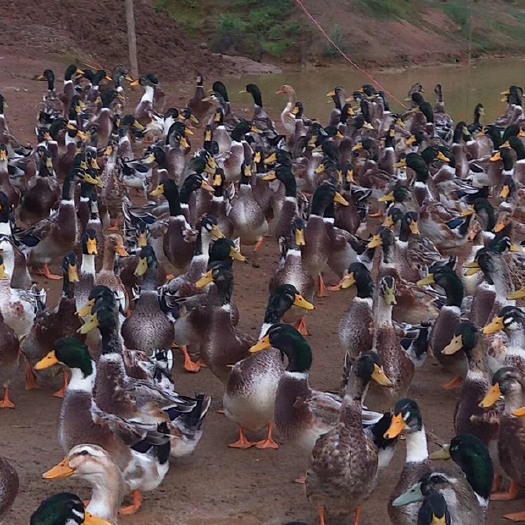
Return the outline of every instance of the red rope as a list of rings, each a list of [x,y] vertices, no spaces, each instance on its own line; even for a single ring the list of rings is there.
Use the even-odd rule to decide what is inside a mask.
[[[336,50],[355,68],[366,76],[374,84],[382,91],[389,95],[394,100],[407,110],[409,108],[404,103],[383,87],[381,83],[374,79],[372,75],[363,69],[350,58],[334,41],[326,32],[323,28],[303,4],[301,0],[296,0],[297,4],[299,5],[306,15]]]

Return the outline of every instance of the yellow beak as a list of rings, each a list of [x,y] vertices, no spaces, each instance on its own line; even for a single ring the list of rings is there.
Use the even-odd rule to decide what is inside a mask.
[[[409,429],[404,419],[401,414],[396,414],[393,418],[390,425],[389,429],[385,432],[384,437],[388,439],[392,439],[398,437],[402,432],[404,430]]]
[[[503,397],[500,387],[498,383],[494,384],[489,391],[483,399],[479,405],[480,407],[485,408],[490,408],[495,405],[497,401]]]
[[[213,280],[212,271],[210,270],[194,284],[198,288],[203,288],[209,284],[214,281]]]
[[[51,367],[55,365],[59,364],[59,362],[56,356],[56,354],[54,350],[52,350],[42,359],[35,364],[34,369],[38,371],[39,370],[43,370]]]
[[[67,458],[43,474],[42,476],[44,479],[53,480],[60,479],[72,476],[76,472],[71,467]]]
[[[488,335],[496,333],[503,330],[504,328],[503,318],[501,317],[495,317],[492,322],[488,324],[482,329],[482,333],[486,335]]]
[[[315,309],[315,306],[304,298],[301,294],[297,294],[295,295],[294,306],[296,306],[302,308],[308,311],[311,311]]]
[[[249,349],[250,353],[254,353],[262,351],[271,348],[271,346],[270,339],[268,335],[266,335],[254,345]]]
[[[442,350],[442,354],[447,355],[452,355],[458,352],[462,349],[463,345],[462,336],[460,335],[456,335],[458,336],[453,337],[450,343]]]

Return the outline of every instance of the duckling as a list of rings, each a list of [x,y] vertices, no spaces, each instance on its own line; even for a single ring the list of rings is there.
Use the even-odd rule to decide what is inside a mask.
[[[505,405],[504,411],[500,418],[500,432],[498,442],[498,451],[500,463],[502,468],[511,481],[510,487],[507,492],[499,492],[491,494],[491,500],[502,501],[507,501],[518,498],[519,488],[525,484],[523,470],[521,466],[524,457],[525,447],[523,435],[524,422],[522,418],[525,414],[524,405],[524,396],[525,382],[522,372],[513,366],[506,366],[496,371],[492,378],[492,387],[482,401],[481,406],[485,408],[491,408],[503,397]],[[524,512],[503,515],[507,519],[514,521],[523,521],[525,517]]]
[[[275,397],[280,377],[284,369],[280,354],[276,349],[260,354],[251,355],[236,363],[231,371],[223,398],[223,404],[226,416],[240,425],[240,436],[238,441],[229,445],[233,448],[248,448],[254,445],[258,448],[266,448],[275,449],[279,446],[272,438]],[[273,291],[268,303],[260,333],[260,337],[264,337],[268,328],[274,324],[280,322],[285,312],[294,305],[306,310],[313,310],[313,305],[304,299],[294,286],[290,284],[282,284]],[[268,425],[268,434],[266,439],[256,443],[251,442],[245,438],[245,430],[256,431]]]
[[[288,364],[280,379],[276,394],[275,415],[275,425],[281,437],[304,450],[311,451],[319,437],[333,428],[337,421],[341,410],[342,399],[334,394],[314,390],[310,387],[308,378],[312,362],[312,352],[310,346],[301,334],[292,325],[282,324],[275,324],[269,329],[264,337],[249,350],[255,352],[274,347],[288,356]],[[390,384],[378,360],[373,361],[371,375],[373,380],[385,386]]]
[[[377,484],[378,460],[378,450],[369,434],[362,427],[362,399],[368,383],[377,376],[377,372],[380,368],[380,361],[374,353],[365,353],[358,358],[352,370],[348,386],[340,408],[339,416],[334,427],[326,433],[320,436],[313,447],[306,479],[306,490],[307,498],[317,504],[321,523],[325,523],[325,514],[339,515],[349,515],[355,510],[354,524],[359,524],[362,503],[373,493]],[[384,374],[379,378],[384,385],[389,384],[388,377]]]
[[[419,504],[413,503],[402,506],[393,505],[394,501],[408,490],[413,484],[418,482],[423,476],[431,472],[431,467],[429,458],[426,433],[419,406],[413,399],[401,399],[395,404],[392,421],[389,428],[385,433],[385,437],[392,438],[400,435],[406,429],[406,460],[396,486],[389,497],[388,512],[390,520],[393,525],[403,525],[416,522],[419,510]]]
[[[228,216],[232,222],[234,229],[234,236],[240,238],[240,243],[245,245],[254,246],[253,251],[254,259],[252,262],[253,267],[258,267],[258,253],[262,246],[265,234],[268,232],[268,223],[260,206],[255,199],[253,195],[253,191],[250,179],[252,175],[251,167],[247,164],[243,162],[241,166],[241,178],[239,188],[237,193],[231,202],[231,207]]]
[[[35,365],[35,370],[43,370],[61,362],[71,369],[71,380],[65,394],[59,420],[59,441],[64,451],[69,451],[72,447],[84,443],[98,445],[104,448],[123,473],[124,478],[133,494],[133,505],[127,512],[136,512],[142,504],[141,490],[154,490],[163,480],[169,467],[169,439],[150,427],[139,424],[127,422],[115,416],[109,415],[96,408],[93,399],[93,391],[96,375],[95,365],[85,345],[76,338],[63,338],[56,341],[51,352]],[[140,452],[130,446],[141,443]]]
[[[193,96],[188,102],[188,108],[191,110],[198,120],[202,121],[206,116],[212,107],[212,103],[203,99],[207,98],[205,92],[203,85],[204,81],[202,74],[198,72],[196,79],[196,85],[195,92]]]
[[[154,250],[149,246],[145,246],[140,251],[138,264],[135,271],[136,275],[144,278],[135,308],[131,314],[122,325],[121,332],[125,346],[150,354],[153,350],[170,349],[174,335],[173,326],[160,307],[157,289],[157,279],[158,265]]]
[[[43,474],[43,478],[52,481],[65,478],[81,479],[86,481],[91,485],[92,495],[84,511],[97,518],[113,525],[117,525],[119,508],[124,498],[126,488],[123,474],[105,449],[93,444],[80,444],[72,448],[61,462]]]

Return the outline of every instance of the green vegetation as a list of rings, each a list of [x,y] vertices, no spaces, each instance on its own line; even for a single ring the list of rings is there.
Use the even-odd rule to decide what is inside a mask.
[[[415,2],[411,0],[357,0],[355,3],[357,9],[367,15],[379,19],[410,19],[415,11],[414,6]]]
[[[260,59],[265,55],[281,58],[290,53],[298,52],[300,48],[300,34],[306,30],[293,20],[294,0],[226,0],[219,3],[211,0],[155,0],[154,6],[158,10],[164,10],[176,19],[184,30],[199,32],[202,39],[211,34],[209,43],[215,52],[245,55],[255,59]]]
[[[446,15],[457,24],[459,25],[462,31],[468,30],[470,27],[471,7],[467,1],[463,0],[456,0],[454,1],[450,0],[443,3],[442,7]]]
[[[335,24],[331,32],[330,36],[332,40],[343,52],[347,50],[346,37],[344,32],[338,24]],[[333,58],[339,56],[339,52],[331,43],[327,42],[326,47],[326,55]]]

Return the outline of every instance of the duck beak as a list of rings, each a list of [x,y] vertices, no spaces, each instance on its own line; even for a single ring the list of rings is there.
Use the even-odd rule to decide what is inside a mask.
[[[85,317],[91,314],[92,309],[95,304],[95,299],[90,299],[84,306],[79,309],[76,313],[79,317]]]
[[[277,179],[277,176],[275,171],[272,171],[270,172],[262,178],[262,180],[267,181],[272,181]]]
[[[338,192],[336,192],[334,198],[334,202],[344,206],[349,206],[349,202]]]
[[[522,407],[512,412],[512,416],[513,415],[517,417],[524,417],[525,415],[525,407]]]
[[[67,458],[43,474],[42,476],[44,479],[53,480],[65,478],[70,477],[75,473],[74,469],[70,466],[69,462]]]
[[[277,161],[276,153],[272,153],[271,155],[264,159],[263,163],[266,165],[268,165],[275,164]]]
[[[444,155],[441,151],[439,151],[437,157],[437,159],[441,161],[441,162],[448,163],[450,162],[450,159]]]
[[[355,285],[356,281],[355,277],[354,272],[352,272],[344,275],[340,283],[340,288],[342,289],[346,289],[351,287],[351,286]]]
[[[200,188],[202,189],[209,192],[214,192],[215,190],[215,188],[209,184],[204,180],[202,180]]]
[[[399,436],[403,430],[409,429],[404,419],[401,414],[396,414],[392,419],[389,429],[384,433],[384,438],[389,439],[393,439]]]
[[[472,262],[464,264],[463,267],[466,270],[465,273],[466,276],[472,276],[476,274],[480,271],[481,271],[481,268],[476,260],[472,261]]]
[[[59,362],[56,356],[55,350],[51,350],[45,357],[40,360],[35,364],[34,369],[38,371],[46,369],[58,364],[59,364]]]
[[[117,245],[115,249],[118,255],[125,257],[129,255],[127,251],[123,245]]]
[[[525,131],[520,129],[519,134],[518,132],[518,137],[523,138],[525,138]]]
[[[462,337],[461,335],[456,335],[458,336],[453,337],[450,343],[443,349],[441,353],[445,355],[452,355],[458,352],[463,348],[463,344]]]
[[[510,192],[510,188],[509,185],[505,184],[502,188],[501,192],[500,193],[500,198],[505,199],[509,196]]]
[[[163,184],[159,184],[150,194],[155,197],[162,195],[164,192],[164,186]]]
[[[415,135],[411,135],[405,142],[407,146],[412,146],[417,140],[416,136]]]
[[[349,184],[355,183],[354,174],[353,170],[347,170],[346,179],[347,183],[351,183]]]
[[[86,511],[85,510],[84,521],[84,525],[111,525],[108,521],[101,519]]]
[[[314,170],[316,174],[321,174],[326,171],[325,165],[323,164],[321,164]]]
[[[86,245],[87,243],[87,254],[90,255],[96,255],[98,254],[97,241],[94,239],[88,239]]]
[[[190,115],[190,120],[193,124],[198,125],[199,123],[199,121],[196,116],[192,113]]]
[[[260,151],[256,151],[254,157],[254,162],[255,164],[259,164],[261,161],[261,153]]]
[[[135,271],[134,274],[135,276],[140,277],[144,276],[147,271],[148,267],[147,260],[146,258],[140,258]]]
[[[270,340],[269,335],[266,335],[248,350],[251,353],[256,353],[262,351],[263,351],[272,347]]]
[[[498,233],[502,231],[506,226],[506,223],[502,221],[499,221],[493,229],[494,234],[495,233]],[[503,190],[502,193],[501,192],[500,196],[503,196]],[[503,198],[505,198],[504,196]]]
[[[75,283],[79,282],[79,277],[78,273],[77,266],[69,263],[68,268],[68,281],[71,283]]]
[[[194,284],[198,288],[203,288],[209,284],[214,281],[213,280],[212,271],[210,270]]]
[[[490,161],[492,162],[496,162],[502,159],[501,154],[499,151],[490,157]]]
[[[327,97],[334,97],[336,93],[335,94],[335,90],[333,90],[326,94]]]
[[[430,454],[429,458],[432,460],[446,460],[451,459],[450,451],[449,450],[448,446],[446,446]]]
[[[469,207],[461,212],[461,216],[463,217],[467,217],[472,215],[475,213],[475,209],[473,207]]]
[[[304,234],[304,230],[302,229],[296,229],[295,234],[295,244],[298,246],[302,246],[306,245]]]
[[[380,236],[377,233],[376,236],[375,234],[369,243],[368,242],[367,248],[374,248],[378,247],[382,245],[382,241]]]
[[[420,230],[419,230],[417,221],[413,221],[415,222],[411,222],[409,228],[410,226],[411,233],[415,235],[420,235]]]
[[[130,82],[130,86],[135,87],[140,85],[140,84],[139,80],[133,80]]]
[[[293,305],[304,309],[308,311],[311,311],[315,309],[314,305],[308,301],[300,294],[296,294],[295,297]]]
[[[225,236],[218,225],[213,225],[212,228],[211,233],[214,238],[217,239],[225,238]]]
[[[371,377],[379,385],[388,387],[393,385],[392,381],[388,378],[384,371],[383,367],[376,364],[374,364],[374,370]]]
[[[394,194],[395,193],[391,192],[390,193],[379,198],[378,197],[378,202],[393,202],[395,199]]]
[[[507,299],[510,300],[517,300],[521,299],[525,297],[525,287],[522,287],[522,288],[514,292],[507,296]]]
[[[434,274],[430,274],[426,277],[420,280],[415,284],[418,286],[431,285],[435,284]]]
[[[359,143],[352,147],[351,151],[355,152],[363,150],[364,148],[362,144],[363,143]]]
[[[387,215],[384,220],[382,224],[383,227],[391,228],[394,226],[394,222],[392,217],[389,215]]]
[[[245,256],[244,256],[238,251],[235,248],[231,247],[230,250],[230,254],[229,252],[230,257],[240,262],[246,262],[247,260]]]
[[[98,319],[96,314],[94,315],[89,315],[86,320],[84,324],[76,331],[81,334],[86,334],[94,330],[94,329],[99,327],[99,324]]]
[[[181,137],[180,141],[180,145],[184,148],[188,148],[190,147],[189,143],[185,137]]]
[[[496,402],[500,400],[503,396],[500,387],[499,383],[494,384],[489,391],[480,403],[479,406],[483,408],[490,408],[496,404]]]
[[[501,331],[504,329],[503,317],[495,317],[492,322],[484,326],[482,330],[482,333],[486,335],[490,335]]]

